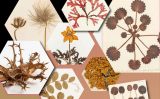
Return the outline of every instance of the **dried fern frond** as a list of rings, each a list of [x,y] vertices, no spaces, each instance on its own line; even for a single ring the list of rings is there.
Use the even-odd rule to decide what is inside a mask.
[[[33,5],[34,12],[31,12],[31,10],[29,16],[33,22],[39,25],[44,26],[49,25],[47,24],[51,24],[55,21],[54,20],[55,15],[51,7],[51,5],[48,5],[50,4],[43,6],[45,5],[41,5],[40,4],[36,5]]]

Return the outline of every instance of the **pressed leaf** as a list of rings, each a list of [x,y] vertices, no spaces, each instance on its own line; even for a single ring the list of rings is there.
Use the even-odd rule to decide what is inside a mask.
[[[60,92],[57,94],[57,99],[64,99],[64,93]]]
[[[49,96],[48,99],[57,99],[53,96]]]
[[[58,73],[56,72],[54,72],[52,77],[52,81],[55,82],[58,78]]]
[[[64,89],[67,89],[68,87],[68,85],[66,81],[65,82],[64,80],[62,85]]]
[[[68,78],[68,74],[63,74],[61,78],[61,81],[67,80]]]
[[[48,92],[53,93],[54,93],[54,87],[51,85],[47,86],[47,88]]]
[[[74,97],[72,96],[68,96],[67,99],[74,99]]]
[[[62,88],[62,86],[60,82],[58,81],[55,82],[55,87],[59,90],[63,89]]]
[[[70,77],[69,80],[69,82],[73,82],[75,79],[75,77]]]

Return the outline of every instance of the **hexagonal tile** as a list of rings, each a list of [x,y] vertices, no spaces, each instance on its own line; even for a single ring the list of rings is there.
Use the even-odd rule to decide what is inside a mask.
[[[109,10],[110,10],[105,1],[106,0],[67,0],[67,1],[62,9],[62,10],[70,25],[71,26],[72,26],[75,31],[97,31],[99,30],[101,26],[104,21],[104,20],[109,12]]]
[[[79,99],[84,89],[83,88],[79,80],[76,75],[72,69],[56,69],[50,79],[47,84],[44,88],[43,90],[44,90],[41,94],[41,98],[44,99],[52,99],[50,98],[55,99]]]
[[[94,45],[94,43],[89,33],[85,32],[84,33],[78,32],[73,31],[73,30],[69,25],[68,23],[59,23],[56,27],[53,33],[50,37],[50,38],[47,43],[48,48],[46,49],[51,50],[52,53],[53,51],[53,55],[59,64],[73,64],[71,65],[78,64],[83,64],[87,57]]]
[[[115,73],[111,66],[106,58],[107,57],[95,57],[91,58],[89,62],[87,64],[85,68],[85,69],[82,74],[85,80],[91,91],[106,91],[107,88],[108,90],[108,86],[116,83],[119,78],[119,73]]]
[[[41,42],[31,41],[18,41],[12,42],[14,41],[8,41],[3,49],[1,53],[0,60],[0,66],[1,72],[3,76],[1,76],[1,80],[8,94],[39,94],[41,90],[45,84],[50,75],[54,68],[45,51],[40,43]],[[45,79],[42,78],[47,78]]]
[[[52,33],[53,30],[58,22],[62,22],[55,9],[50,1],[51,0],[19,0],[17,4],[9,17],[5,24],[5,26],[13,39],[14,40],[37,40],[42,42],[44,46],[46,46],[45,43],[49,38]]]
[[[110,62],[112,66],[116,72],[160,72],[159,60],[160,56],[160,42],[158,41],[159,33],[159,14],[160,13],[155,13],[155,9],[159,12],[159,9],[157,9],[159,6],[159,0],[155,0],[155,2],[143,0],[113,0],[110,6],[112,10],[104,26],[105,27],[103,31],[103,50]],[[125,1],[125,6],[124,4]]]

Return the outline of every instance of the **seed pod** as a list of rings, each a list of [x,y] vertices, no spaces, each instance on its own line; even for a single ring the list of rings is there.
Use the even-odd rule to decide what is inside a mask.
[[[54,72],[52,77],[52,81],[55,82],[58,78],[58,73],[56,72]]]
[[[63,89],[62,88],[61,83],[58,81],[55,82],[55,87],[59,90]]]
[[[64,99],[64,93],[60,92],[57,94],[57,99]]]
[[[75,81],[75,77],[70,77],[69,80],[70,83],[74,81]]]
[[[47,86],[47,88],[48,92],[53,93],[54,93],[54,89],[52,85],[51,85]]]
[[[67,80],[69,75],[67,74],[63,74],[61,78],[61,81]]]
[[[67,89],[68,87],[68,85],[66,81],[65,82],[64,80],[62,85],[64,89]]]

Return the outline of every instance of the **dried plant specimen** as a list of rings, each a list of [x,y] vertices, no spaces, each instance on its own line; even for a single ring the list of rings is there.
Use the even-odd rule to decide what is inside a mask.
[[[89,80],[89,83],[91,88],[96,87],[98,89],[107,89],[108,87],[108,85],[115,84],[118,79],[119,75],[119,74],[114,72],[114,71],[110,65],[108,61],[105,57],[94,57],[96,58],[92,58],[88,63],[86,66],[85,71],[85,78]]]
[[[158,37],[157,41],[159,42],[159,35],[155,35],[151,34],[150,35],[144,34],[141,33],[145,32],[148,26],[151,22],[151,19],[149,15],[143,14],[146,9],[146,6],[144,2],[140,0],[134,0],[131,4],[131,9],[135,14],[135,16],[128,16],[127,14],[127,10],[123,8],[120,8],[116,10],[114,16],[110,16],[107,21],[106,24],[107,27],[111,30],[113,30],[117,28],[120,28],[124,31],[121,33],[121,37],[126,40],[119,48],[112,46],[107,49],[106,53],[110,60],[115,61],[117,61],[120,57],[121,54],[120,49],[122,49],[126,44],[126,49],[128,52],[129,53],[133,53],[134,55],[133,59],[130,59],[128,63],[129,67],[133,70],[136,70],[140,68],[141,64],[148,64],[154,59],[158,57],[160,53],[160,47],[159,49],[158,45],[151,45],[150,47],[147,45],[145,43],[142,39],[142,38],[149,37]],[[136,42],[139,41],[147,50],[146,55],[144,52],[139,46],[140,45]],[[124,28],[124,27],[119,25],[119,24],[122,19],[128,28]],[[141,59],[138,59],[139,55],[137,58],[137,50],[139,50],[139,51],[142,55]],[[139,19],[138,21],[138,15],[141,15]],[[130,40],[131,40],[131,43],[127,44]]]
[[[128,85],[127,88],[127,89],[130,93],[130,97],[131,97],[131,93],[133,88],[132,85]]]
[[[64,42],[68,41],[68,45],[69,49],[64,53],[63,53],[59,50],[56,51],[58,52],[53,52],[53,56],[55,57],[57,62],[60,64],[62,63],[62,60],[66,62],[68,64],[81,64],[87,59],[84,57],[79,57],[79,52],[76,51],[76,47],[73,47],[71,50],[71,44],[74,40],[78,40],[78,37],[76,36],[76,32],[71,28],[68,26],[67,26],[66,30],[61,33],[62,34],[64,38]]]
[[[58,72],[55,71],[49,80],[40,94],[40,95],[49,99],[67,99],[65,98],[64,98],[65,96],[65,92],[64,94],[63,89],[66,90],[67,90],[71,83],[73,83],[75,81],[75,77],[74,76],[70,76],[70,75],[66,73],[60,76]],[[67,98],[68,99],[74,99],[74,97],[72,96],[67,96]],[[58,92],[58,94],[54,94],[56,93],[57,90]]]
[[[25,20],[21,17],[16,17],[15,19],[14,17],[13,23],[11,25],[15,28],[14,33],[14,37],[17,42],[17,37],[16,36],[17,30],[25,26],[26,22],[26,20]]]
[[[138,89],[138,85],[136,83],[135,85],[134,83],[133,88],[135,91],[136,96],[137,98],[137,94],[136,90]]]
[[[141,96],[137,99],[145,99],[145,97],[143,96]]]
[[[47,69],[45,65],[48,63],[44,63],[40,62],[40,55],[36,52],[35,52],[31,54],[28,62],[24,63],[23,58],[23,52],[22,54],[23,49],[22,49],[20,44],[15,44],[14,41],[12,45],[9,46],[12,48],[13,54],[13,59],[10,59],[6,57],[4,58],[9,62],[7,63],[11,66],[9,68],[5,68],[5,66],[0,65],[0,75],[2,75],[2,78],[0,79],[5,79],[0,82],[2,82],[4,87],[13,86],[16,84],[20,86],[23,89],[29,88],[27,86],[27,81],[29,78],[34,80],[38,79],[42,80],[41,81],[45,79],[44,74],[44,73]],[[19,53],[20,59],[17,61],[20,62],[20,65],[17,65],[16,60],[17,62],[16,58]],[[41,71],[39,74],[33,75],[33,73],[38,69],[42,70]],[[16,48],[20,51],[19,52],[18,54],[15,52]]]
[[[53,11],[53,9],[52,9],[50,4],[46,5],[42,4],[44,5],[37,4],[39,5],[34,5],[33,7],[34,11],[32,13],[31,10],[29,16],[34,23],[42,27],[44,27],[44,46],[46,49],[47,35],[47,27],[52,24],[53,24],[53,23],[55,20],[55,15]]]
[[[146,87],[142,85],[142,86],[139,87],[138,90],[140,94],[145,94],[147,90],[146,91]]]
[[[122,94],[122,99],[124,99],[123,93],[124,95],[125,91],[125,88],[122,86],[120,86],[119,89],[119,93]]]
[[[68,20],[71,21],[75,22],[74,23],[72,26],[74,27],[72,28],[77,28],[79,27],[79,23],[78,20],[80,19],[84,19],[84,20],[88,26],[89,21],[91,21],[91,22],[95,27],[96,23],[97,25],[99,20],[104,20],[106,18],[107,14],[107,9],[105,7],[104,3],[101,3],[100,0],[68,0],[67,5],[69,7],[71,7],[71,10],[68,16]]]
[[[116,98],[114,96],[118,94],[118,88],[116,87],[112,87],[111,92],[112,96],[113,94],[114,99]]]

